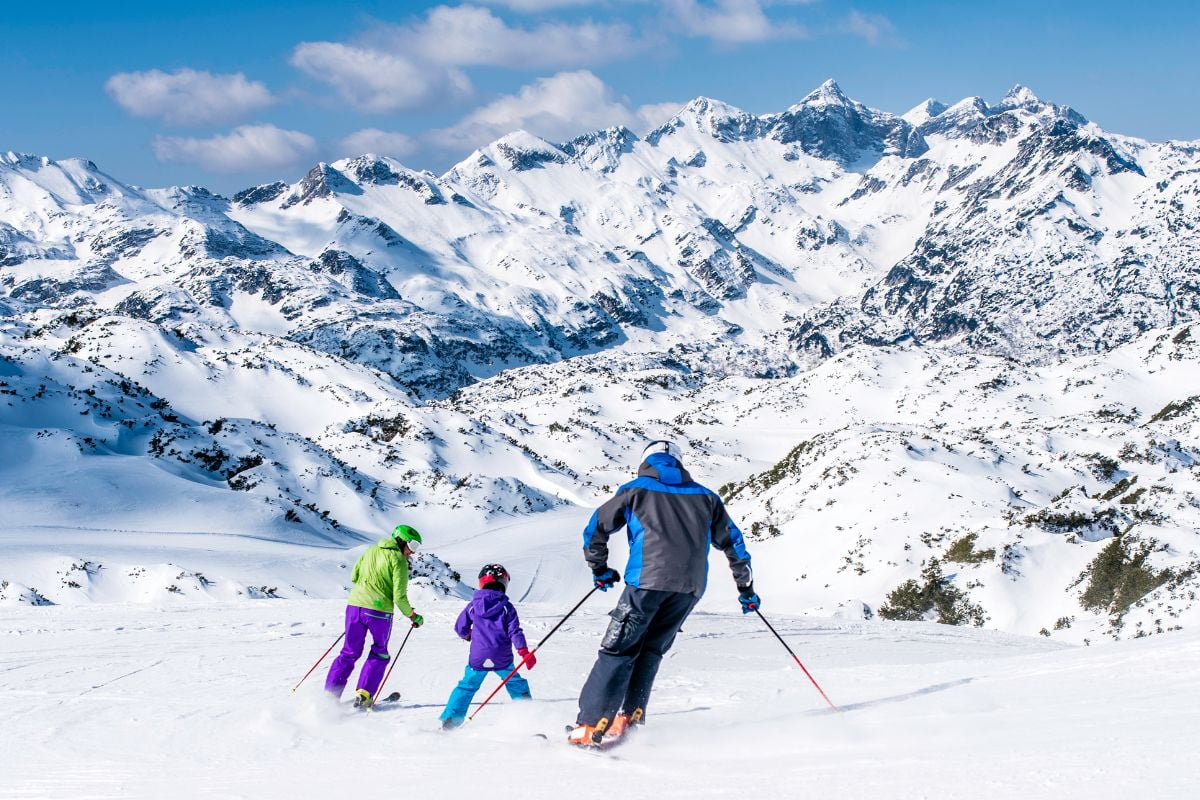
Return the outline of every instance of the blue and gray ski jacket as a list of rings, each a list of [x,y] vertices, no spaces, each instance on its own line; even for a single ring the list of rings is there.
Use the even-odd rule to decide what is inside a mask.
[[[637,479],[620,487],[615,495],[594,512],[584,532],[584,554],[589,566],[597,573],[607,568],[609,536],[626,527],[630,550],[624,578],[628,586],[702,595],[706,586],[709,546],[725,552],[738,588],[750,586],[753,578],[749,555],[741,532],[729,517],[719,495],[694,481],[678,461],[667,453],[653,453],[640,466]]]

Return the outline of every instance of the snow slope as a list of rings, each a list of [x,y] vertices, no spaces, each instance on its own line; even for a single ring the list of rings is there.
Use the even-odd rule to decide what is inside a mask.
[[[473,794],[502,785],[533,799],[619,786],[640,796],[726,797],[731,789],[755,798],[819,791],[849,798],[933,796],[1122,798],[1136,791],[1163,798],[1189,797],[1198,789],[1190,745],[1200,733],[1200,714],[1186,701],[1200,689],[1200,639],[1190,631],[1088,648],[1006,633],[933,624],[789,615],[768,604],[765,610],[842,712],[832,713],[758,620],[738,614],[727,569],[714,557],[711,588],[663,664],[647,727],[613,758],[573,752],[560,740],[616,598],[598,594],[545,645],[530,676],[536,700],[524,705],[501,699],[461,731],[443,735],[436,718],[467,656],[451,627],[463,601],[421,581],[412,594],[427,623],[414,632],[386,689],[401,691],[402,700],[366,717],[320,696],[322,669],[293,696],[289,690],[340,631],[343,600],[267,599],[247,603],[183,600],[0,607],[0,702],[7,712],[0,728],[0,793],[7,798],[303,797],[378,792],[382,786],[416,794]],[[589,586],[568,510],[487,531],[440,531],[439,549],[453,562],[473,564],[484,552],[507,563],[514,576],[511,590],[530,638],[539,639]],[[217,574],[255,560],[284,555],[283,575],[313,569],[307,548],[217,549],[202,554],[197,536],[194,554]],[[356,553],[326,550],[344,566]],[[109,547],[138,547],[108,534]],[[64,544],[84,543],[85,531]]]
[[[402,701],[366,717],[319,697],[319,675],[289,699],[289,688],[334,637],[342,606],[336,601],[286,601],[215,605],[0,609],[5,654],[0,697],[6,712],[0,731],[0,791],[6,798],[305,797],[397,792],[422,796],[514,792],[533,800],[604,791],[655,797],[777,797],[818,793],[843,797],[1191,798],[1198,788],[1192,744],[1200,737],[1200,717],[1190,699],[1200,690],[1200,638],[1181,633],[1098,648],[1067,648],[1039,639],[922,623],[886,623],[775,616],[775,622],[844,713],[831,713],[772,637],[755,620],[726,612],[694,614],[663,667],[647,728],[615,758],[573,752],[559,742],[606,620],[606,603],[597,599],[547,645],[530,677],[536,700],[521,707],[503,699],[458,733],[441,734],[436,717],[466,657],[450,626],[458,604],[439,604],[411,639],[387,688],[402,691]],[[522,606],[527,631],[544,632],[565,607],[560,603]]]

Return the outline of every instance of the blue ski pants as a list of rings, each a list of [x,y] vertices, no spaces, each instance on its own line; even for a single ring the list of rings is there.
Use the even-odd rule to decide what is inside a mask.
[[[461,680],[452,692],[439,719],[461,719],[466,716],[472,699],[489,673],[495,671],[501,680],[511,671],[513,664],[492,670],[476,670],[468,665]],[[528,681],[518,672],[511,677],[505,686],[511,698],[515,700],[526,700],[532,697]]]

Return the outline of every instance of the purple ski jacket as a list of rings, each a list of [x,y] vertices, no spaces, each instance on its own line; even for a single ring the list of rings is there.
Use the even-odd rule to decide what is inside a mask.
[[[514,662],[513,647],[519,650],[528,647],[516,610],[504,592],[488,589],[478,589],[455,623],[455,629],[459,637],[470,641],[469,667],[476,670],[495,670],[511,668]]]

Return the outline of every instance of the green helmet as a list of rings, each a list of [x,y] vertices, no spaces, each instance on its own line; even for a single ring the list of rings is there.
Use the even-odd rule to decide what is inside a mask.
[[[410,550],[416,551],[422,542],[422,538],[419,532],[415,528],[402,524],[396,526],[392,532],[393,538],[409,546]]]

